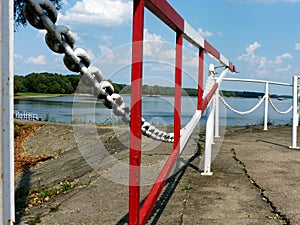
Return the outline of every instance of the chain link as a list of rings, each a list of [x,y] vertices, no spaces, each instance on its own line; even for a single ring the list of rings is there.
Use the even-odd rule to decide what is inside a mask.
[[[107,108],[112,109],[114,114],[122,118],[125,123],[130,123],[129,113],[129,109],[125,104],[123,97],[121,95],[114,93],[114,89],[111,83],[103,80],[103,76],[99,68],[94,67],[90,67],[90,57],[84,49],[80,48],[74,49],[75,44],[75,40],[74,36],[68,27],[61,25],[55,25],[57,18],[57,12],[55,6],[48,0],[27,0],[24,9],[24,16],[32,26],[38,29],[45,29],[47,32],[45,38],[46,43],[52,51],[60,54],[64,54],[63,60],[66,67],[71,71],[80,73],[81,80],[86,86],[94,88],[93,89],[94,96],[100,99],[104,99],[104,104]],[[142,118],[142,133],[147,136],[157,140],[168,142],[174,142],[174,134],[161,131],[156,128]]]

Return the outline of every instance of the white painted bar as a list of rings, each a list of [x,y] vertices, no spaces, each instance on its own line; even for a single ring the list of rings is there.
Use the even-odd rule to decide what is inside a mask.
[[[207,115],[206,130],[205,143],[204,162],[204,171],[200,174],[206,176],[210,176],[214,174],[211,171],[211,154],[213,141],[214,125],[214,108],[213,101],[210,101],[209,105],[206,110],[207,110]]]
[[[1,72],[0,79],[0,109],[1,107],[0,114],[1,118],[0,123],[0,136],[1,140],[0,167],[1,172],[0,177],[0,223],[4,225],[10,225],[14,224],[15,220],[14,191],[14,152],[13,143],[14,145],[13,134],[13,37],[14,33],[13,20],[13,0],[1,0],[0,5],[1,16],[0,19],[0,28],[1,32],[0,39],[0,68]]]
[[[215,138],[216,138],[220,137],[220,133],[219,130],[220,132],[219,124],[220,126],[219,118],[220,114],[219,99],[219,86],[216,91],[214,99],[215,109],[215,135],[214,133]]]
[[[184,19],[184,35],[185,39],[198,48],[202,48],[205,49],[204,42],[205,44],[205,39],[187,22]],[[212,55],[208,53],[207,53],[210,57],[216,59],[214,60],[218,61],[224,65],[229,67],[230,62],[229,61],[226,57],[221,54],[220,55],[220,59],[218,59]]]
[[[220,60],[225,66],[229,66],[229,62],[230,63],[228,59],[224,56],[221,54],[220,55]]]
[[[236,81],[247,82],[260,83],[264,83],[269,82],[267,83],[277,85],[288,86],[292,86],[292,84],[277,82],[262,80],[248,79],[232,78],[224,78],[224,81]]]
[[[185,21],[184,22],[184,33],[185,37],[189,42],[193,44],[197,47],[200,48],[198,47],[204,48],[204,38],[190,25]]]
[[[298,96],[298,78],[299,77],[295,76],[293,78],[293,116],[292,133],[292,146],[289,147],[293,149],[297,149],[300,147],[297,147],[297,131],[299,116]]]
[[[198,123],[201,118],[202,114],[202,112],[201,110],[197,110],[194,114],[191,120],[182,131],[182,134],[180,138],[180,155],[183,151],[185,146],[191,135]]]
[[[265,101],[264,116],[264,130],[268,130],[267,125],[268,127],[268,112],[269,98],[268,100],[269,94],[269,82],[266,82],[265,85]]]
[[[227,68],[223,71],[222,72],[218,78],[216,79],[216,83],[220,85],[223,80],[226,79],[225,77],[229,71],[229,69]]]

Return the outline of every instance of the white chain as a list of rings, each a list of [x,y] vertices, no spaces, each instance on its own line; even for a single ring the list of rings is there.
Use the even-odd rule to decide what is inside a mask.
[[[247,111],[240,111],[236,110],[229,105],[221,95],[219,95],[220,100],[221,100],[226,107],[233,112],[237,114],[244,115],[249,114],[255,111],[262,103],[266,97],[266,95],[262,98],[260,100],[253,108]]]
[[[269,99],[270,104],[274,110],[276,112],[280,114],[286,114],[290,112],[292,110],[293,106],[289,106],[291,107],[285,111],[281,111],[278,109],[276,107],[272,101],[270,97],[268,97],[268,101]]]

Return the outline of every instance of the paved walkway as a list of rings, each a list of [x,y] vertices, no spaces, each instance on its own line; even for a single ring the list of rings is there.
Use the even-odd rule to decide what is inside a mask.
[[[215,159],[212,166],[213,176],[201,176],[198,167],[202,160],[201,148],[184,168],[170,178],[163,191],[148,224],[182,224],[186,225],[205,224],[223,224],[227,225],[246,224],[300,224],[300,157],[300,151],[292,150],[287,147],[291,144],[291,126],[271,127],[268,132],[256,127],[237,127],[228,129],[224,141],[219,146],[217,141],[214,150]],[[58,159],[48,161],[31,171],[30,184],[33,188],[38,181],[44,185],[56,182],[63,177],[73,177],[77,183],[84,183],[91,179],[91,184],[86,187],[78,187],[39,206],[28,209],[22,217],[20,224],[40,217],[40,224],[74,224],[116,225],[127,224],[128,200],[128,188],[125,184],[128,179],[126,163],[128,162],[128,151],[122,151],[114,155],[114,158],[106,158],[105,163],[97,171],[91,168],[78,149],[73,149],[62,154]],[[146,168],[142,173],[144,178],[141,182],[145,185],[141,188],[142,199],[146,196],[150,188],[147,184],[153,182],[159,169],[169,152],[171,145],[164,143],[157,146],[144,140],[143,162]],[[199,146],[203,145],[201,132],[195,132],[184,155],[182,161],[187,160]],[[47,172],[56,167],[56,172],[60,179],[47,181]],[[89,153],[90,158],[96,157]],[[69,164],[68,170],[63,169]],[[80,176],[75,175],[80,170]],[[69,168],[71,163],[74,168]]]

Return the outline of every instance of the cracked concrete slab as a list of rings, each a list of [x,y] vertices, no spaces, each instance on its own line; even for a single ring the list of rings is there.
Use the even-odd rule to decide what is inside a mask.
[[[300,188],[299,182],[300,152],[288,148],[291,142],[291,127],[283,126],[279,127],[272,127],[266,132],[260,127],[230,127],[218,153],[215,158],[212,165],[213,176],[202,176],[198,166],[201,164],[203,151],[203,138],[199,137],[199,131],[195,132],[189,144],[191,148],[181,160],[185,161],[192,157],[185,167],[178,171],[174,176],[170,177],[164,188],[147,224],[176,224],[180,225],[201,224],[226,224],[230,225],[243,224],[300,224],[299,204]],[[41,181],[37,176],[44,176],[45,185],[52,183],[45,179],[47,168],[52,168],[51,174],[57,173],[58,177],[64,177],[65,173],[72,176],[79,182],[92,181],[89,186],[82,188],[75,188],[25,212],[19,224],[24,224],[40,215],[40,224],[50,225],[55,224],[98,224],[117,225],[128,224],[128,186],[108,179],[104,175],[109,173],[110,164],[108,163],[99,171],[92,169],[85,163],[78,149],[72,148],[62,154],[58,158],[46,162],[34,168],[29,178],[33,188],[35,181]],[[156,145],[154,149],[147,149],[143,155],[143,162],[145,166],[154,165],[170,153],[171,144]],[[128,153],[126,149],[114,153],[114,157],[124,163],[128,162]],[[73,161],[78,163],[72,164],[74,168],[61,170],[64,165],[63,161],[68,162],[69,155]],[[146,185],[141,188],[141,201],[146,196],[151,187]],[[123,168],[120,168],[115,176],[121,177]],[[145,139],[144,146],[152,145],[151,141],[147,144]],[[76,166],[80,174],[76,175]],[[200,129],[200,136],[205,132]],[[151,181],[154,174],[149,174]],[[59,167],[54,166],[58,163]]]

